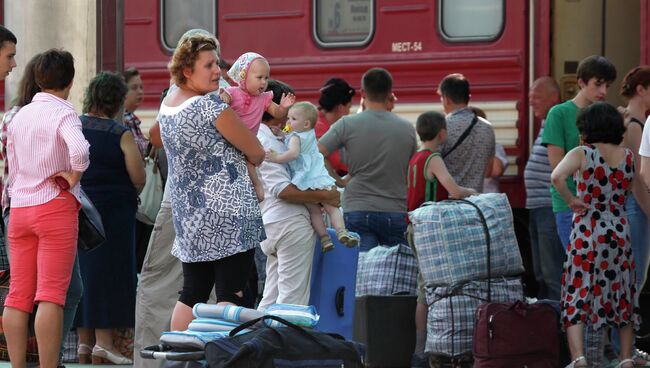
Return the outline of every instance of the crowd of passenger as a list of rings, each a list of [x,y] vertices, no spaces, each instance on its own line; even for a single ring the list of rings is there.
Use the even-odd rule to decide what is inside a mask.
[[[367,251],[379,245],[408,244],[413,232],[407,214],[425,202],[464,197],[498,189],[498,179],[508,165],[505,149],[496,142],[494,129],[483,111],[470,105],[470,81],[462,74],[450,74],[439,81],[437,91],[443,112],[424,112],[413,124],[393,112],[396,102],[391,73],[380,67],[365,71],[358,92],[340,77],[326,80],[321,88],[317,106],[300,99],[289,85],[270,79],[271,66],[261,54],[245,53],[230,66],[220,58],[220,43],[210,32],[191,29],[181,37],[169,63],[170,87],[164,91],[155,125],[144,135],[136,111],[144,99],[143,82],[137,70],[98,73],[86,88],[81,117],[67,100],[75,75],[73,55],[57,48],[37,54],[25,65],[16,100],[2,118],[4,174],[2,197],[3,213],[11,213],[5,231],[12,280],[1,320],[13,366],[25,367],[29,316],[35,311],[35,330],[41,367],[60,367],[63,340],[72,327],[77,329],[79,362],[133,364],[118,349],[117,330],[135,327],[135,351],[157,342],[163,329],[185,330],[193,318],[192,307],[198,303],[233,304],[263,310],[273,303],[308,304],[313,251],[328,252],[337,243]],[[640,326],[638,295],[646,280],[650,259],[647,216],[650,212],[650,128],[643,127],[650,104],[650,67],[635,67],[623,80],[621,94],[629,104],[618,110],[602,101],[617,73],[613,63],[601,56],[589,56],[578,65],[578,95],[561,103],[559,86],[550,76],[537,79],[530,88],[529,100],[533,113],[542,123],[524,172],[534,277],[538,285],[537,298],[561,300],[561,319],[568,338],[574,367],[587,366],[582,339],[584,326],[610,327],[612,344],[619,354],[620,367],[650,363],[647,355],[633,348],[633,330]],[[164,194],[154,226],[137,222],[138,196],[145,184],[144,159],[154,154],[163,157],[161,168],[166,173]],[[82,187],[101,215],[107,241],[94,251],[77,250],[79,195]],[[425,351],[427,311],[423,281],[419,278],[413,367],[428,366]],[[3,79],[15,66],[17,39],[8,29],[0,26],[0,75]],[[335,230],[335,240],[325,231],[324,212]],[[360,112],[350,114],[354,96],[360,95]],[[134,355],[138,368],[157,363],[143,361]],[[255,279],[263,280],[263,290],[258,290]]]

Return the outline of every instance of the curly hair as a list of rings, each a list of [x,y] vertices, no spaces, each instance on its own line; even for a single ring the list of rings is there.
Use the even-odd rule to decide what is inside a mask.
[[[219,43],[215,36],[207,31],[199,29],[193,29],[186,32],[180,39],[173,54],[172,58],[168,65],[168,69],[172,79],[176,85],[182,85],[186,83],[187,79],[183,73],[185,68],[190,68],[193,72],[195,63],[198,57],[200,51],[207,51],[216,50],[217,54],[220,52]]]
[[[608,143],[617,145],[621,143],[626,129],[624,123],[622,115],[618,112],[616,108],[609,104],[604,102],[597,102],[579,111],[577,118],[576,125],[585,143],[591,144],[596,143]]]
[[[127,86],[122,76],[118,74],[110,72],[100,72],[91,80],[85,92],[83,104],[83,113],[93,113],[102,114],[113,119],[123,105],[125,97],[127,93]]]

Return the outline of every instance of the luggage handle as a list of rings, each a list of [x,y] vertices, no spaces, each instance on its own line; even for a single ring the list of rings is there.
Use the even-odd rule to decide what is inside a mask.
[[[330,348],[325,345],[317,339],[317,338],[310,334],[303,328],[280,317],[272,315],[266,315],[261,317],[245,322],[241,324],[237,327],[230,331],[229,336],[232,337],[236,335],[243,330],[250,327],[259,322],[265,320],[271,319],[281,323],[299,332],[324,349],[329,352]],[[275,330],[275,328],[268,326],[265,327]]]
[[[192,361],[204,359],[204,351],[183,351],[173,352],[170,346],[163,344],[156,345],[147,347],[140,351],[140,357],[144,359],[151,359],[175,361]]]
[[[345,287],[343,286],[337,289],[335,296],[335,306],[337,315],[341,317],[344,316],[344,311],[345,291]]]
[[[520,300],[516,300],[516,301],[512,303],[512,305],[508,308],[509,310],[522,316],[526,316],[527,312],[528,314],[529,305],[527,302]]]
[[[408,291],[401,291],[399,292],[395,292],[390,295],[394,296],[409,296],[412,294]]]

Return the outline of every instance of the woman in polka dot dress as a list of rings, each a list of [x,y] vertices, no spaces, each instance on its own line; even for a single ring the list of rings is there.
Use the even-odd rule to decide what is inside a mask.
[[[618,329],[621,337],[621,349],[620,362],[617,367],[625,368],[634,366],[631,354],[634,329],[639,328],[638,299],[628,225],[624,204],[630,190],[644,191],[642,180],[634,180],[634,156],[630,150],[619,146],[622,140],[625,129],[622,117],[611,105],[599,102],[584,109],[577,118],[577,125],[585,145],[574,148],[563,159],[552,173],[552,182],[574,213],[573,227],[565,261],[562,279],[561,314],[562,322],[566,330],[573,361],[568,367],[588,367],[583,350],[583,328],[586,323],[596,329],[609,325]],[[577,196],[571,193],[566,184],[567,177],[574,174],[577,186]],[[642,208],[650,206],[644,202]]]

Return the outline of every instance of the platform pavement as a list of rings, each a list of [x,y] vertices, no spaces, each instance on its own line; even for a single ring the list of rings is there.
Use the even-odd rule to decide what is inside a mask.
[[[97,367],[90,364],[72,364],[66,363],[65,366],[67,368],[73,368],[92,367]],[[134,366],[132,365],[108,365],[104,364],[100,366],[103,367],[124,367],[129,368]]]
[[[91,364],[80,364],[66,363],[65,366],[67,368],[81,368],[98,367]],[[132,365],[110,365],[104,364],[104,365],[99,366],[103,368],[106,367],[115,367],[130,368],[134,366]],[[0,362],[0,368],[10,368],[11,366],[9,362]]]

